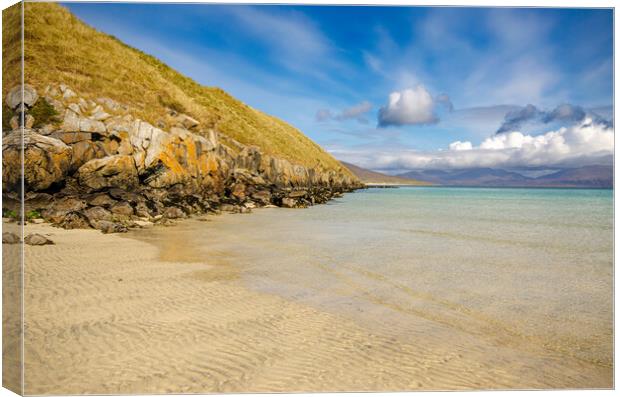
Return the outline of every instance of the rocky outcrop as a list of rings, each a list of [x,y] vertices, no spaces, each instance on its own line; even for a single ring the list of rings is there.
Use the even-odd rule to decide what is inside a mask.
[[[118,232],[132,226],[181,218],[193,214],[226,209],[231,212],[249,212],[253,208],[264,206],[303,207],[324,202],[345,192],[361,187],[361,183],[347,173],[301,166],[280,158],[264,155],[258,147],[245,146],[227,137],[225,145],[215,130],[201,128],[200,122],[190,116],[171,111],[165,116],[172,121],[169,131],[133,117],[129,108],[108,98],[89,100],[79,97],[71,88],[62,85],[47,87],[41,98],[52,105],[61,118],[36,129],[16,129],[6,132],[3,141],[3,188],[5,207],[9,208],[19,202],[17,194],[21,183],[21,139],[23,130],[24,146],[24,181],[26,192],[26,208],[39,211],[47,221],[65,227],[93,227],[106,232]],[[36,91],[29,86],[28,102],[21,106],[27,111],[39,99]],[[8,93],[7,102],[20,108],[19,96],[15,99],[18,88]]]

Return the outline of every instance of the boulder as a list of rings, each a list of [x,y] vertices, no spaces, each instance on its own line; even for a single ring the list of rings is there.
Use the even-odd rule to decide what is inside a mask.
[[[124,226],[120,224],[109,221],[103,220],[95,222],[94,228],[95,228],[101,231],[106,234],[111,233],[122,233],[127,232],[127,227]]]
[[[125,202],[118,202],[111,207],[111,212],[118,215],[125,216],[130,216],[134,214],[134,210],[132,206],[129,203]]]
[[[72,155],[71,167],[71,171],[77,170],[83,165],[89,161],[95,159],[105,158],[107,154],[100,144],[100,142],[93,142],[89,140],[84,140],[71,145]]]
[[[71,164],[71,148],[58,139],[40,135],[29,129],[25,129],[23,138],[24,146],[24,175],[26,190],[37,191],[49,188],[52,184],[64,182]],[[21,146],[22,138],[20,130],[15,130],[4,137],[2,149],[3,175],[3,190],[14,190],[21,184]]]
[[[69,213],[79,212],[86,207],[86,203],[79,199],[71,197],[64,197],[56,200],[47,208],[42,212],[43,218],[51,223],[58,224],[62,223]]]
[[[59,87],[62,94],[63,99],[68,99],[76,96],[75,92],[70,89],[69,87],[64,84],[60,84]]]
[[[141,228],[146,228],[153,227],[154,225],[154,223],[149,221],[137,220],[133,222],[135,225]]]
[[[102,220],[111,221],[112,219],[112,213],[102,207],[97,206],[89,208],[83,212],[92,227],[96,227],[97,222]]]
[[[101,134],[106,134],[106,128],[105,124],[101,121],[82,116],[76,111],[77,109],[68,108],[65,112],[64,118],[61,127],[62,130],[66,132],[93,132]]]
[[[34,233],[27,235],[24,239],[25,244],[30,245],[53,245],[54,243],[53,241],[44,236],[40,234]]]
[[[109,195],[105,193],[100,193],[102,194],[96,194],[88,199],[87,201],[89,205],[95,206],[106,207],[110,207],[116,203],[116,201],[109,196]]]
[[[20,242],[19,235],[18,237],[15,233],[9,232],[3,232],[2,237],[2,243],[5,244],[16,244]]]
[[[231,194],[235,197],[240,200],[244,199],[246,195],[245,193],[246,187],[243,183],[235,183],[231,188]]]
[[[115,155],[98,159],[94,159],[87,162],[78,169],[77,174],[78,181],[80,185],[92,191],[97,191],[102,189],[115,187],[128,190],[135,188],[139,184],[137,170],[132,157],[124,155]]]
[[[293,199],[286,197],[282,199],[282,206],[288,208],[293,208],[297,206],[297,201]]]
[[[22,95],[22,86],[20,85],[12,88],[7,95],[5,103],[12,109],[16,109],[22,103],[28,107],[32,107],[38,99],[38,95],[35,89],[31,86],[27,84],[23,84],[23,98]]]
[[[89,228],[90,225],[88,221],[81,213],[77,212],[71,212],[66,214],[62,220],[58,224],[59,226],[66,229],[80,229]]]
[[[180,208],[176,207],[169,207],[164,210],[163,214],[164,218],[172,219],[183,218],[186,216],[185,214]]]
[[[254,192],[251,196],[254,200],[259,202],[263,204],[269,204],[271,201],[271,194],[269,190],[261,190]]]
[[[98,105],[92,110],[90,118],[94,120],[101,121],[108,119],[111,115],[105,112],[101,106],[99,105]]]
[[[53,196],[47,193],[37,192],[26,192],[24,199],[24,210],[27,214],[27,212],[33,210],[37,210],[49,207],[53,201]]]

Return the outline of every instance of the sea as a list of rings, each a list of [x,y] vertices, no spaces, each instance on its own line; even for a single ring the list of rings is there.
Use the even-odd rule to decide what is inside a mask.
[[[613,363],[613,190],[433,187],[402,187],[385,189],[373,188],[357,191],[323,205],[302,209],[256,209],[253,213],[216,217],[211,225],[197,226],[188,238],[222,261],[239,269],[241,281],[248,288],[299,302],[362,324],[370,330],[421,345],[429,355],[436,351],[472,358],[472,363],[493,361],[524,375],[536,374],[548,367],[547,359],[559,366],[554,376],[564,373],[562,365],[595,373],[600,369],[610,375]]]

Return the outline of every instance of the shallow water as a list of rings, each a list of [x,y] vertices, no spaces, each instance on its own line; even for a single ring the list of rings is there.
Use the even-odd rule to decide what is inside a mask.
[[[371,189],[346,195],[341,199],[303,210],[267,209],[256,210],[253,214],[215,217],[211,223],[194,223],[178,233],[185,246],[199,247],[199,253],[236,267],[243,283],[251,289],[275,294],[343,316],[379,332],[419,344],[431,352],[453,353],[475,361],[497,362],[521,376],[536,376],[552,365],[558,366],[555,376],[561,376],[563,366],[579,371],[608,374],[610,386],[613,360],[613,191],[607,190],[551,189],[417,188]],[[604,387],[599,380],[583,385]]]

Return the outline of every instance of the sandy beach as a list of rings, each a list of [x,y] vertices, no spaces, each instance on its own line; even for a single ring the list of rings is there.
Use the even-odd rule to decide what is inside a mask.
[[[202,229],[207,235],[225,226],[228,220],[240,222],[254,215],[223,215],[209,218],[211,222],[185,221],[174,227],[158,227],[122,235],[106,235],[94,230],[65,230],[45,225],[26,225],[26,233],[41,233],[52,239],[56,245],[26,247],[25,297],[26,342],[25,355],[25,391],[29,394],[65,394],[308,391],[438,390],[573,387],[611,387],[611,368],[589,365],[567,366],[562,357],[536,357],[501,346],[489,357],[488,342],[470,341],[459,347],[437,341],[437,335],[416,334],[415,338],[402,338],[302,303],[245,288],[237,267],[215,243],[208,258],[203,258],[204,247],[194,250],[187,236]]]

